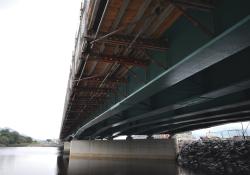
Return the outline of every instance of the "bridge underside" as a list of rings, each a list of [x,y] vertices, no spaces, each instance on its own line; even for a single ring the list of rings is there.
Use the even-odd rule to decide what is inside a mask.
[[[68,91],[68,98],[66,98],[64,118],[60,138],[67,140],[71,136],[80,139],[93,139],[112,138],[121,135],[150,135],[162,133],[172,134],[232,122],[250,120],[250,31],[250,16],[246,15],[249,8],[244,10],[245,2],[218,2],[214,4],[200,4],[198,9],[192,3],[188,8],[180,1],[176,4],[163,4],[159,1],[155,1],[179,12],[170,12],[176,15],[175,22],[161,34],[161,40],[152,33],[150,40],[144,38],[149,36],[139,30],[131,40],[125,39],[119,40],[119,36],[99,41],[105,46],[111,46],[108,44],[117,43],[130,47],[131,42],[134,47],[130,54],[116,55],[109,55],[118,48],[113,48],[109,51],[97,54],[93,52],[95,46],[83,51],[82,66],[72,79],[80,79],[81,81],[73,81],[72,86]],[[90,73],[90,68],[94,64],[86,61],[86,57],[99,62],[106,62],[101,67],[111,63],[109,71],[100,75]],[[228,12],[236,6],[241,8],[241,12],[237,11],[235,16],[223,16],[223,12]],[[163,22],[166,17],[162,13],[154,19]],[[117,16],[121,20],[127,9],[120,9],[121,17]],[[120,68],[112,72],[112,67],[118,63]],[[142,47],[144,52],[141,59],[137,59]],[[88,85],[98,82],[94,87],[84,87],[84,83]],[[80,74],[86,65],[85,70],[88,76]],[[129,1],[123,0],[124,5],[131,5]],[[132,28],[122,32],[123,37]],[[163,43],[162,38],[168,38],[167,43]],[[199,24],[197,28],[193,25],[194,21]],[[91,91],[98,92],[98,95],[92,95]],[[212,24],[212,15],[216,22]],[[118,25],[114,20],[112,25]],[[155,28],[156,35],[159,29]],[[105,76],[111,73],[113,76]]]
[[[215,43],[200,50],[192,56],[169,71],[164,72],[161,76],[146,85],[142,88],[99,116],[94,120],[90,122],[92,126],[86,129],[83,126],[81,134],[77,137],[84,138],[108,138],[120,135],[144,134],[149,135],[161,133],[166,133],[171,134],[230,122],[250,120],[250,71],[249,67],[250,63],[250,47],[241,47],[240,51],[236,51],[237,47],[233,47],[230,43],[226,49],[226,42],[235,44],[237,37],[230,35],[229,38],[218,39]],[[240,43],[245,43],[249,45],[249,39],[245,40],[244,36],[250,37],[250,35],[240,30],[238,34],[243,36]],[[217,46],[213,48],[213,46],[222,41],[221,46],[225,48],[225,52],[216,52]],[[221,61],[208,67],[209,61],[213,62],[217,59]],[[161,104],[156,107],[154,101],[160,100]],[[158,90],[158,94],[150,95]],[[130,117],[125,114],[134,114]],[[199,73],[194,73],[200,69]],[[192,60],[196,57],[196,61]],[[230,41],[231,36],[233,40]]]

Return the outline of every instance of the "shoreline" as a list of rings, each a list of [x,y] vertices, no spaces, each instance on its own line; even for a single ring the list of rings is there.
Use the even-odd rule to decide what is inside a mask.
[[[196,141],[189,144],[184,145],[180,151],[177,160],[178,164],[183,167],[197,171],[203,171],[208,172],[214,174],[250,174],[250,140],[209,140],[207,141]]]
[[[2,147],[60,147],[60,145],[51,145],[37,144],[31,144],[21,143],[23,144],[18,144],[4,145],[0,145],[0,149]]]

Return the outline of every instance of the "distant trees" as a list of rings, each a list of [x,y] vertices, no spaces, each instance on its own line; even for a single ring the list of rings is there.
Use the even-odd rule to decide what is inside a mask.
[[[3,135],[4,136],[0,136],[0,144],[7,145],[9,144],[9,138],[8,137]]]
[[[32,141],[33,141],[31,137],[23,136],[19,134],[19,133],[15,131],[11,131],[8,129],[4,129],[0,130],[0,144],[5,145],[13,144],[28,143],[32,143]]]

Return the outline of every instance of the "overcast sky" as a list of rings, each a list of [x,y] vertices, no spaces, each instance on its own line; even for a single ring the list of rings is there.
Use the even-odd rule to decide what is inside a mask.
[[[250,122],[236,122],[234,123],[221,125],[209,128],[202,129],[198,130],[192,132],[192,134],[198,138],[201,136],[205,136],[211,132],[211,135],[220,136],[226,137],[230,137],[236,135],[240,136],[239,135],[239,133],[240,131],[242,135],[242,127],[243,125],[244,134],[250,136]],[[239,130],[237,131],[232,131],[234,130]],[[229,133],[227,132],[228,130],[229,132]]]
[[[81,0],[0,0],[0,79],[1,83],[0,88],[0,127],[9,127],[22,133],[37,139],[58,138],[61,122],[65,95],[72,53],[74,46],[74,39],[79,22],[80,8]],[[194,132],[195,135],[203,134],[210,130],[223,130],[229,128],[241,128],[240,124],[233,124],[211,129],[206,129]]]
[[[61,122],[66,88],[70,66],[75,34],[78,26],[79,20],[81,0],[0,0],[0,100],[0,127],[10,127],[22,133],[39,139],[54,138],[58,138]]]

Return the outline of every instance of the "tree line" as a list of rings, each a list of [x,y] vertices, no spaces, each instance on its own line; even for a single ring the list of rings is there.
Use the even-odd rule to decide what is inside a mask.
[[[31,142],[33,141],[31,137],[24,136],[19,134],[19,133],[15,131],[11,131],[8,129],[4,129],[0,130],[0,144],[7,146],[13,144],[29,143],[33,143]]]

